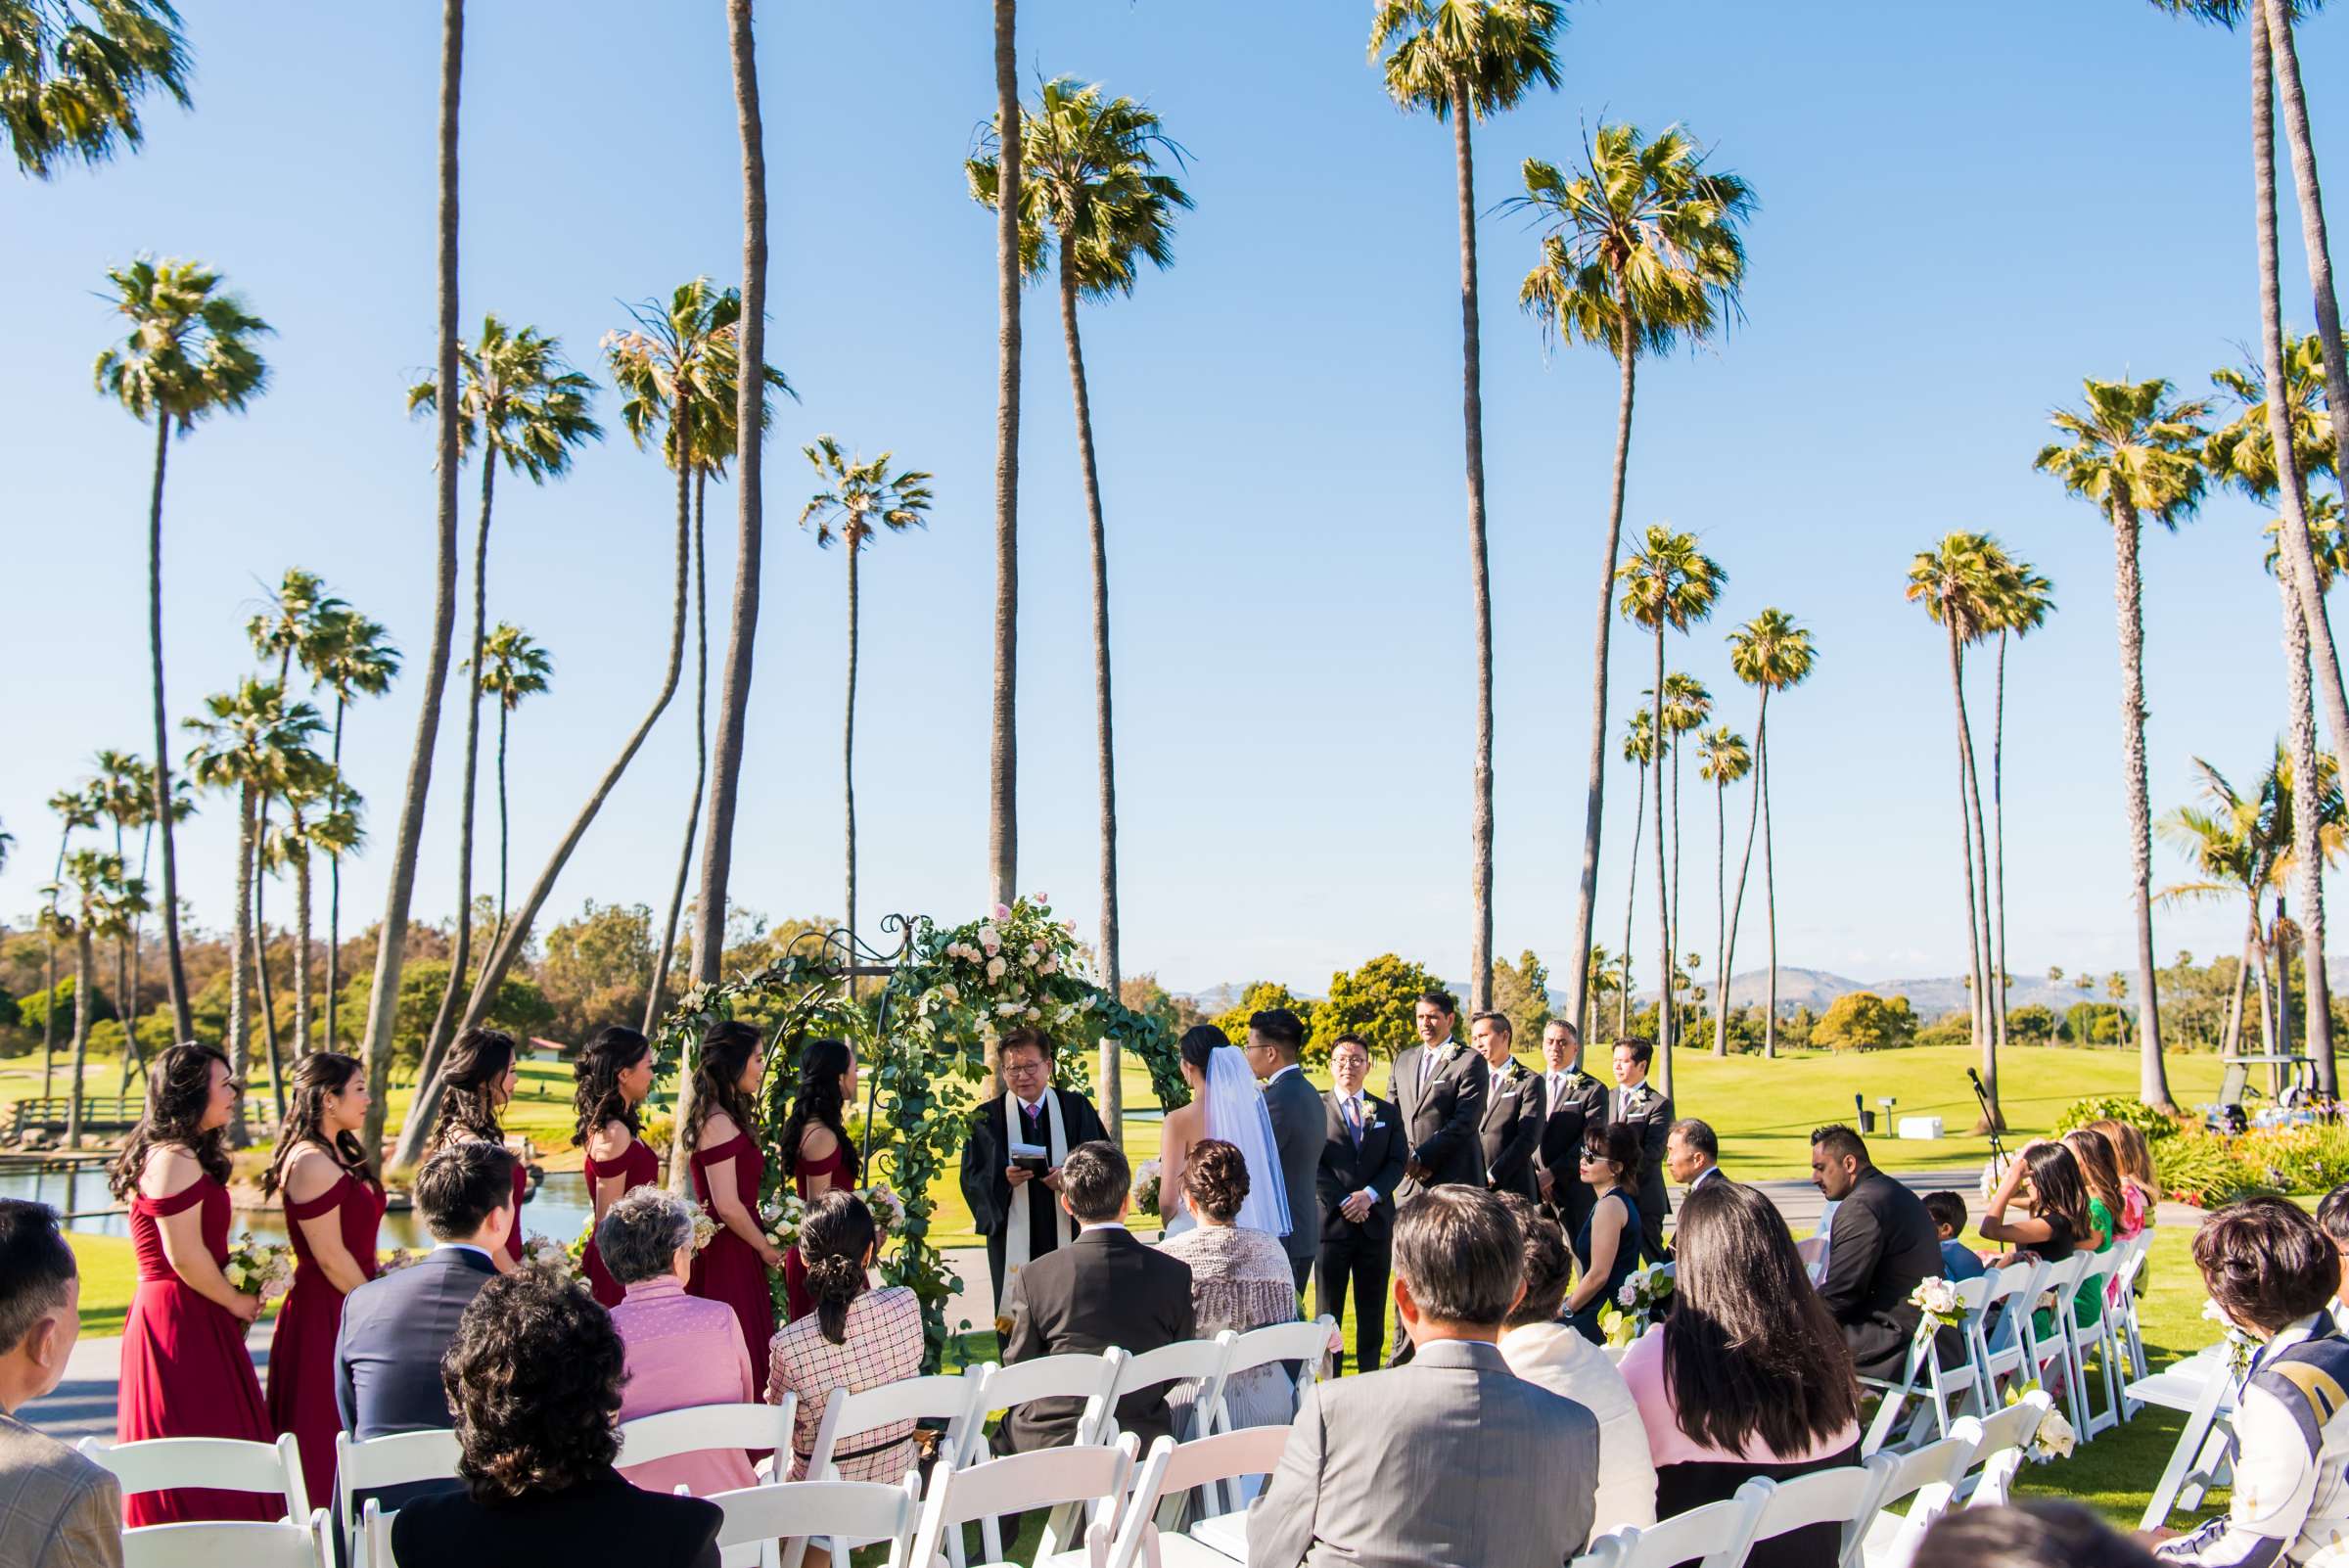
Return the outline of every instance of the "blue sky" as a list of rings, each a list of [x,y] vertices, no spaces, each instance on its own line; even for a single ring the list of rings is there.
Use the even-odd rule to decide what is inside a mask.
[[[2009,661],[2006,873],[2013,968],[2122,966],[2130,936],[2109,532],[2028,462],[2082,376],[2169,376],[2192,392],[2256,339],[2244,41],[2126,1],[1854,9],[1822,0],[1575,4],[1561,88],[1477,131],[1480,208],[1508,196],[1525,156],[1571,160],[1587,123],[1681,121],[1758,190],[1744,322],[1710,350],[1642,366],[1626,531],[1661,520],[1698,531],[1730,577],[1717,621],[1670,649],[1750,736],[1753,705],[1728,673],[1723,634],[1771,604],[1815,629],[1819,672],[1772,713],[1781,961],[1876,979],[1962,967],[1950,696],[1939,633],[1900,594],[1908,558],[1951,528],[1990,529],[2055,580],[2059,614]],[[1028,0],[1019,40],[1024,77],[1073,72],[1150,102],[1191,155],[1175,268],[1082,317],[1112,545],[1126,963],[1181,988],[1267,976],[1316,992],[1332,970],[1387,948],[1464,970],[1473,666],[1460,453],[1454,201],[1449,133],[1392,109],[1364,59],[1365,4]],[[104,745],[148,750],[142,557],[149,444],[88,383],[110,330],[102,273],[141,250],[212,261],[278,329],[269,395],[173,448],[167,512],[168,653],[175,715],[250,668],[241,624],[284,567],[312,569],[420,654],[430,607],[431,435],[400,403],[432,359],[436,11],[189,0],[196,112],[155,111],[146,152],[97,171],[0,186],[0,288],[11,314],[0,521],[14,591],[0,636],[11,691],[0,814],[20,840],[0,908],[29,911],[55,847],[43,802]],[[862,908],[963,917],[983,900],[991,580],[993,236],[959,168],[992,94],[986,7],[772,6],[761,35],[773,254],[769,352],[806,398],[779,411],[768,463],[766,573],[734,887],[769,914],[839,909],[843,558],[792,528],[810,477],[797,447],[822,431],[937,475],[933,526],[867,553],[857,758]],[[738,166],[719,6],[476,3],[465,64],[463,308],[558,333],[583,369],[627,301],[739,268]],[[1512,301],[1536,237],[1500,213],[1482,223],[1487,439],[1497,661],[1497,945],[1561,958],[1572,938],[1594,594],[1617,385],[1602,353],[1545,348]],[[617,431],[558,485],[500,484],[489,613],[526,625],[557,659],[555,690],[515,715],[516,878],[525,880],[654,690],[668,633],[668,481]],[[1022,523],[1021,879],[1089,929],[1097,880],[1086,556],[1065,363],[1051,296],[1029,295]],[[2144,550],[2155,809],[2189,798],[2193,755],[2247,775],[2282,723],[2278,603],[2251,506],[2228,497]],[[667,717],[576,857],[552,904],[665,899],[691,777],[691,725],[681,706]],[[345,911],[374,919],[418,694],[406,685],[352,715],[346,756],[381,841],[346,876]],[[207,924],[227,919],[233,817],[219,806],[183,833],[183,882]],[[2322,156],[2344,167],[2341,28],[2320,19],[2302,39]],[[417,890],[419,914],[445,915],[454,877],[453,705]],[[1689,772],[1682,923],[1711,946],[1713,808]],[[1612,770],[1599,937],[1621,941],[1634,779]],[[2158,915],[2160,952],[2234,950],[2241,915],[2232,906]],[[1647,681],[1653,648],[1618,630],[1614,727]],[[714,495],[713,599],[732,576],[730,489]],[[2296,243],[2287,244],[2287,314],[2309,319]],[[1750,900],[1740,967],[1763,956]]]

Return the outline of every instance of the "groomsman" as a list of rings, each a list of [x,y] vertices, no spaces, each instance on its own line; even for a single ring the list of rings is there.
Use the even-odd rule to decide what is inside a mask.
[[[1408,1143],[1405,1180],[1398,1196],[1405,1200],[1429,1187],[1446,1184],[1485,1185],[1479,1130],[1488,1095],[1490,1071],[1487,1061],[1452,1038],[1458,1004],[1450,992],[1432,989],[1416,1000],[1413,1023],[1421,1042],[1398,1054],[1390,1081],[1390,1098],[1398,1108]]]
[[[1654,1047],[1650,1041],[1635,1038],[1616,1041],[1611,1061],[1619,1088],[1609,1097],[1608,1122],[1628,1124],[1638,1139],[1642,1159],[1635,1202],[1641,1214],[1643,1258],[1661,1262],[1668,1256],[1663,1245],[1663,1222],[1669,1208],[1663,1160],[1675,1112],[1672,1100],[1649,1085],[1647,1080]]]
[[[1577,1234],[1594,1205],[1594,1197],[1579,1171],[1584,1128],[1606,1122],[1608,1091],[1599,1081],[1582,1070],[1583,1043],[1572,1022],[1554,1017],[1544,1027],[1542,1046],[1544,1065],[1543,1082],[1545,1115],[1534,1164],[1541,1200],[1570,1238]]]
[[[1265,1080],[1264,1095],[1282,1173],[1290,1228],[1284,1240],[1298,1292],[1302,1294],[1317,1255],[1317,1228],[1314,1222],[1317,1172],[1325,1133],[1323,1102],[1301,1071],[1300,1061],[1306,1031],[1302,1021],[1288,1008],[1254,1011],[1249,1021],[1245,1056],[1252,1070]]]
[[[1359,1036],[1341,1035],[1331,1045],[1330,1068],[1335,1086],[1323,1097],[1325,1128],[1315,1183],[1318,1206],[1318,1251],[1314,1270],[1316,1312],[1342,1317],[1351,1284],[1358,1370],[1377,1370],[1382,1360],[1396,1191],[1403,1178],[1406,1150],[1394,1105],[1367,1093],[1370,1052]],[[1343,1371],[1342,1351],[1334,1358]]]
[[[1480,1149],[1488,1190],[1515,1192],[1531,1200],[1538,1192],[1532,1165],[1544,1121],[1543,1081],[1516,1060],[1512,1054],[1513,1026],[1503,1013],[1477,1013],[1471,1025],[1471,1040],[1488,1065],[1490,1076],[1488,1102],[1479,1129]]]
[[[1081,1093],[1052,1086],[1053,1044],[1040,1031],[1025,1027],[1005,1033],[998,1047],[998,1066],[1007,1092],[980,1106],[963,1159],[961,1185],[986,1244],[997,1312],[1003,1313],[1007,1274],[1074,1239],[1077,1223],[1060,1203],[1060,1168],[1071,1150],[1084,1143],[1106,1140],[1106,1131],[1093,1105]],[[1012,1155],[1014,1143],[1043,1151],[1019,1163]]]

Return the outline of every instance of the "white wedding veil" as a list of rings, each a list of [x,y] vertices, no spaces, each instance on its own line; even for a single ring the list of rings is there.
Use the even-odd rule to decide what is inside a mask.
[[[1205,1135],[1236,1145],[1242,1156],[1249,1177],[1249,1193],[1234,1223],[1276,1236],[1287,1236],[1291,1227],[1285,1182],[1265,1099],[1240,1049],[1226,1045],[1211,1051],[1205,1093]]]

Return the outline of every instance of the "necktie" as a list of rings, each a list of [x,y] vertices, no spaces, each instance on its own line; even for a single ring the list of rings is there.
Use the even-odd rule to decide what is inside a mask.
[[[1362,1131],[1359,1113],[1359,1102],[1356,1096],[1348,1096],[1345,1101],[1345,1118],[1352,1142],[1358,1150],[1360,1144]]]
[[[1547,1089],[1550,1106],[1553,1110],[1562,1101],[1563,1074],[1553,1073],[1549,1076]]]

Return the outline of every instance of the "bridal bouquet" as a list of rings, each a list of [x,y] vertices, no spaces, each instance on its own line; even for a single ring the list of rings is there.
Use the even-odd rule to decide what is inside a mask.
[[[1660,1313],[1664,1303],[1673,1291],[1673,1276],[1662,1264],[1651,1264],[1635,1269],[1619,1288],[1614,1305],[1601,1311],[1601,1327],[1608,1345],[1622,1347],[1638,1338]]]
[[[1151,1214],[1161,1214],[1162,1163],[1155,1159],[1146,1160],[1136,1169],[1131,1192],[1134,1208],[1138,1211]]]
[[[778,1249],[787,1249],[796,1244],[806,1211],[806,1203],[794,1193],[785,1192],[776,1200],[762,1206],[760,1217],[762,1230],[767,1240]]]
[[[1913,1289],[1908,1298],[1909,1304],[1918,1307],[1924,1318],[1945,1327],[1959,1327],[1964,1319],[1964,1310],[1958,1288],[1955,1283],[1941,1276],[1928,1276]]]
[[[232,1289],[242,1294],[257,1295],[264,1301],[287,1292],[292,1284],[296,1262],[290,1246],[258,1244],[249,1231],[242,1233],[222,1268],[223,1275]]]
[[[522,1261],[524,1267],[535,1268],[558,1280],[575,1284],[584,1285],[583,1268],[571,1247],[545,1236],[532,1234],[525,1242]]]
[[[858,1196],[872,1214],[881,1232],[886,1235],[901,1232],[906,1219],[906,1204],[892,1188],[885,1184],[876,1184],[859,1191]]]

